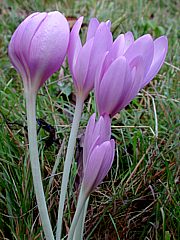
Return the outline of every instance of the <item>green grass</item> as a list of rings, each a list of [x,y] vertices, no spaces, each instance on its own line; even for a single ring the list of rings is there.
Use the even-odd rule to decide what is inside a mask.
[[[24,18],[33,11],[48,11],[57,9],[67,16],[85,16],[84,33],[90,18],[96,16],[102,21],[111,20],[114,38],[122,32],[132,31],[136,38],[146,33],[150,33],[155,38],[164,34],[168,36],[169,48],[166,62],[157,76],[131,103],[125,110],[115,116],[113,120],[112,134],[116,141],[116,154],[112,169],[104,181],[91,196],[85,226],[85,239],[89,240],[104,239],[113,240],[117,239],[132,240],[144,239],[159,240],[180,239],[179,174],[178,130],[179,132],[178,111],[179,104],[178,77],[179,70],[178,65],[179,48],[178,41],[178,1],[163,0],[155,1],[132,0],[98,1],[93,0],[85,1],[64,0],[60,1],[39,1],[35,0],[15,1],[6,0],[0,3],[0,100],[1,104],[0,111],[0,239],[16,239],[20,240],[35,239],[43,239],[43,236],[33,189],[29,157],[27,151],[28,145],[26,123],[25,104],[23,96],[23,86],[20,77],[12,67],[7,56],[7,47],[13,31]],[[39,152],[42,170],[43,181],[53,228],[55,228],[58,204],[58,192],[60,187],[65,153],[65,148],[60,159],[60,163],[50,191],[47,191],[50,176],[63,139],[67,142],[74,109],[74,104],[72,94],[72,80],[66,67],[62,86],[57,85],[59,78],[59,73],[54,74],[38,94],[37,105],[37,117],[45,120],[56,128],[56,137],[60,139],[60,143],[54,143],[48,149],[46,145],[49,140],[49,134],[41,128],[38,135],[39,145]],[[73,191],[74,180],[76,173],[76,166],[73,167],[70,183],[68,199],[66,206],[64,225],[64,235],[66,235],[75,210],[76,195]],[[93,93],[86,103],[81,123],[82,129],[86,124],[90,115],[96,109],[93,102]]]

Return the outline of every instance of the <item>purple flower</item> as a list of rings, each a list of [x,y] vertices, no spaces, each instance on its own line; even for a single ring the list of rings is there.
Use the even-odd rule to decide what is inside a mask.
[[[110,21],[99,23],[96,18],[92,18],[89,24],[85,43],[83,47],[79,36],[79,32],[83,21],[83,17],[80,17],[74,25],[70,34],[70,40],[68,50],[68,60],[70,68],[73,78],[76,94],[76,95],[80,96],[85,99],[94,86],[94,81],[95,77],[96,69],[101,59],[105,52],[109,49],[112,44],[112,35],[110,31]]]
[[[114,157],[114,152],[115,144],[114,140],[110,140],[111,134],[111,124],[110,117],[107,115],[101,116],[97,122],[95,120],[95,113],[90,118],[86,129],[84,142],[83,157],[83,171],[84,169],[82,184],[83,192],[88,195],[99,185],[107,174],[111,167]]]
[[[162,36],[153,41],[152,37],[148,34],[143,36],[139,38],[135,41],[131,32],[120,35],[113,43],[108,51],[104,55],[98,69],[96,73],[95,88],[96,103],[100,115],[109,114],[111,117],[128,105],[131,100],[136,96],[140,89],[146,85],[153,79],[160,69],[165,59],[167,52],[168,46],[168,42],[166,36]]]
[[[40,13],[36,12],[27,17],[18,27],[14,33],[11,39],[8,50],[9,56],[13,65],[16,69],[21,75],[24,83],[25,91],[31,90],[36,92],[42,85],[54,72],[58,70],[62,63],[64,59],[66,54],[69,41],[69,26],[67,21],[65,17],[58,11],[47,13],[46,12]]]

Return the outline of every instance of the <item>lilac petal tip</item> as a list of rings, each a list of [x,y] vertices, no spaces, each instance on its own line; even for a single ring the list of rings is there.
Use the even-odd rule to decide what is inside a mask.
[[[88,28],[86,41],[87,41],[91,38],[94,37],[94,36],[99,25],[99,21],[95,18],[91,18]]]
[[[148,72],[142,85],[142,88],[146,85],[153,79],[160,69],[163,64],[164,63],[168,48],[168,40],[166,36],[162,36],[158,38],[154,41],[154,54],[152,63]]]

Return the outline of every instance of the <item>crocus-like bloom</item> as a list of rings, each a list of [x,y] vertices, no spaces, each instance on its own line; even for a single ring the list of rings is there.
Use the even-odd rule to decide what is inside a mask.
[[[114,140],[110,140],[111,134],[111,123],[110,119],[108,115],[101,116],[97,122],[95,120],[95,113],[90,118],[86,129],[84,141],[83,158],[83,173],[82,188],[87,197],[102,181],[107,174],[111,167],[114,157],[114,151],[115,145]]]
[[[165,59],[167,52],[168,46],[168,42],[166,36],[162,36],[153,41],[152,37],[148,34],[141,37],[134,41],[134,38],[131,32],[127,32],[126,34],[121,34],[113,43],[102,59],[101,63],[96,75],[95,86],[95,90],[96,102],[98,110],[101,115],[105,114],[109,114],[111,117],[128,105],[131,100],[136,96],[139,91],[153,79],[160,69]]]
[[[85,43],[83,47],[79,36],[79,32],[83,21],[83,17],[80,17],[74,25],[70,34],[70,40],[68,50],[68,60],[74,83],[76,95],[81,96],[84,100],[92,89],[93,89],[96,70],[103,55],[109,49],[112,44],[112,35],[110,31],[110,21],[99,23],[96,18],[92,18],[89,24]]]
[[[79,196],[76,210],[71,226],[68,237],[68,240],[75,239],[80,239],[79,230],[77,230],[78,234],[74,232],[77,225],[78,227],[78,221],[83,221],[83,216],[80,220],[80,215],[82,216],[86,212],[85,208],[85,203],[90,194],[102,181],[107,174],[111,167],[114,159],[115,144],[114,140],[110,140],[111,134],[111,120],[108,115],[100,116],[99,120],[96,122],[94,113],[90,118],[87,126],[84,139],[83,158],[83,176],[81,188]],[[82,228],[79,229],[82,230]]]
[[[65,17],[57,11],[47,13],[45,12],[41,13],[37,12],[32,14],[25,19],[18,27],[14,33],[11,39],[8,50],[9,56],[13,65],[16,69],[21,75],[24,83],[25,91],[29,91],[30,89],[36,92],[41,86],[54,72],[58,70],[62,63],[64,59],[66,54],[69,41],[69,32],[70,32],[68,23]]]

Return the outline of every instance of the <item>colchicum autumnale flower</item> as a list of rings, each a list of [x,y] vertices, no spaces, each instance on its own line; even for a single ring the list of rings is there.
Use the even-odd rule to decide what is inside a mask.
[[[67,192],[67,185],[69,177],[70,169],[73,157],[75,144],[80,120],[83,107],[84,101],[94,86],[95,72],[98,65],[104,53],[108,50],[112,43],[112,35],[110,31],[110,26],[111,24],[109,20],[105,23],[99,23],[96,18],[92,18],[89,24],[85,43],[83,47],[79,36],[79,32],[83,21],[83,17],[80,17],[76,22],[73,27],[70,34],[70,39],[68,49],[68,60],[74,83],[76,98],[76,104],[74,116],[68,145],[66,157],[64,165],[64,170],[62,179],[60,199],[58,214],[58,218],[56,234],[56,238],[59,239],[61,238],[61,234],[63,214],[64,205],[66,192]]]
[[[108,115],[101,116],[96,123],[95,117],[94,113],[90,118],[86,129],[84,141],[83,156],[83,172],[82,189],[87,195],[91,193],[102,181],[107,174],[111,167],[113,162],[114,156],[115,144],[113,139],[110,140],[111,134],[111,121]]]
[[[53,73],[59,69],[61,65],[64,60],[66,54],[69,41],[69,26],[67,20],[59,11],[49,12],[50,13],[43,12],[41,13],[37,12],[32,14],[25,19],[18,27],[12,36],[9,46],[8,51],[9,56],[13,65],[16,69],[21,75],[24,83],[25,91],[31,90],[36,92],[42,85]]]
[[[152,37],[148,34],[143,36],[139,38],[135,41],[132,33],[128,32],[125,34],[121,34],[113,43],[102,59],[100,66],[96,74],[95,85],[95,90],[96,102],[98,110],[101,115],[105,114],[109,114],[111,117],[128,105],[131,100],[136,96],[139,91],[153,79],[160,69],[165,59],[167,52],[168,46],[168,42],[166,36],[162,36],[153,41]]]
[[[20,24],[14,33],[11,39],[8,50],[9,56],[13,65],[20,74],[23,80],[26,102],[27,118],[28,132],[29,148],[31,167],[36,198],[42,224],[46,240],[47,239],[54,239],[53,232],[48,213],[42,181],[40,167],[37,142],[36,119],[36,95],[38,90],[42,85],[54,72],[58,70],[64,60],[69,42],[69,26],[65,17],[60,12],[54,11],[56,12],[44,13],[33,13]]]
[[[71,226],[68,237],[68,240],[75,239],[82,239],[82,234],[81,229],[83,229],[83,222],[81,226],[80,221],[85,221],[82,215],[84,210],[86,213],[85,206],[86,202],[90,194],[102,181],[107,174],[111,167],[114,159],[115,145],[114,140],[110,139],[111,135],[111,121],[109,115],[100,116],[99,120],[96,122],[94,113],[90,118],[86,129],[84,141],[83,156],[83,176],[82,183],[77,205],[76,211]],[[78,226],[78,232],[81,236],[78,236],[75,232],[76,226],[80,224],[81,228],[80,230]]]
[[[70,40],[68,50],[68,59],[70,70],[71,71],[74,83],[76,95],[81,97],[85,99],[94,86],[95,73],[98,65],[101,59],[104,54],[110,47],[112,43],[112,35],[110,31],[110,25],[111,25],[110,21],[99,23],[96,18],[92,18],[89,24],[85,43],[83,47],[79,36],[79,32],[83,21],[83,17],[80,17],[74,25],[70,34]]]

